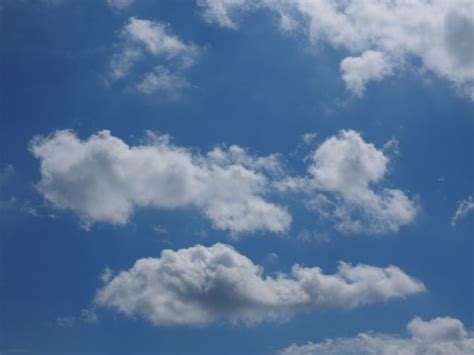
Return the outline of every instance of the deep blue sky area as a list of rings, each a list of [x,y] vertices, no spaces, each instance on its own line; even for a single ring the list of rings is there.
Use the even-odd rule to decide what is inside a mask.
[[[405,326],[415,315],[425,319],[447,316],[461,320],[467,330],[474,330],[474,214],[468,213],[453,226],[450,222],[459,202],[474,194],[474,102],[434,72],[418,70],[418,59],[408,56],[404,69],[385,79],[368,83],[363,97],[352,96],[341,77],[339,63],[349,52],[322,42],[310,47],[303,32],[286,33],[278,28],[276,15],[260,9],[241,17],[237,31],[206,23],[194,1],[140,1],[120,11],[111,9],[105,1],[38,1],[0,0],[0,172],[0,333],[0,354],[55,354],[271,354],[294,343],[318,342],[326,338],[350,337],[364,331],[406,335]],[[420,208],[414,221],[387,235],[343,234],[331,228],[300,202],[305,197],[274,194],[274,200],[288,207],[294,219],[289,231],[279,235],[264,231],[233,237],[227,231],[217,229],[194,208],[164,209],[138,207],[127,225],[96,223],[88,230],[81,228],[79,217],[70,210],[55,208],[35,187],[41,178],[39,161],[29,150],[31,139],[37,135],[46,136],[59,129],[71,129],[83,140],[105,128],[131,146],[141,144],[147,130],[170,135],[174,144],[204,154],[218,144],[238,144],[257,156],[280,153],[290,175],[306,175],[305,157],[315,148],[342,129],[355,131],[379,149],[394,137],[398,142],[398,154],[391,155],[384,186],[400,189],[416,200]],[[249,326],[221,320],[203,325],[157,326],[139,316],[127,316],[108,308],[93,308],[99,318],[93,322],[80,321],[80,311],[91,307],[95,293],[102,285],[100,276],[105,267],[117,271],[130,269],[138,258],[159,257],[163,248],[177,250],[199,244],[210,246],[218,242],[227,243],[265,269],[265,274],[291,271],[292,265],[317,266],[329,274],[336,271],[338,260],[384,267],[393,264],[425,284],[427,292],[351,309],[331,309],[298,313],[287,320],[269,321]],[[176,98],[141,94],[126,79],[114,81],[109,76],[109,62],[120,46],[120,31],[131,17],[168,23],[170,31],[187,43],[196,43],[201,49],[197,64],[182,71],[191,85]],[[297,237],[304,231],[326,232],[328,240],[303,240]],[[306,133],[318,133],[311,146],[301,143]],[[160,60],[148,55],[140,65],[151,67]],[[153,226],[165,227],[167,233],[158,233]]]

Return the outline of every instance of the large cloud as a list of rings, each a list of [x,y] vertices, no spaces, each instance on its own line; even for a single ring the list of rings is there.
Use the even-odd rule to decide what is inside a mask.
[[[41,162],[41,180],[37,187],[45,198],[58,208],[74,210],[86,224],[99,221],[121,224],[127,222],[136,207],[143,206],[171,209],[193,206],[207,216],[216,228],[237,233],[253,232],[263,230],[277,233],[287,231],[292,218],[284,208],[266,201],[263,196],[267,192],[269,183],[267,176],[276,173],[279,167],[278,157],[274,155],[266,157],[254,157],[238,146],[232,146],[228,149],[216,148],[204,156],[176,146],[170,143],[166,136],[150,136],[148,143],[131,147],[108,131],[102,131],[82,142],[73,132],[63,130],[45,138],[37,137],[31,142],[31,151]]]
[[[159,258],[147,258],[138,260],[131,269],[120,273],[109,281],[98,292],[95,298],[96,305],[113,308],[126,315],[143,317],[157,325],[200,324],[222,320],[250,324],[273,319],[284,319],[297,312],[335,308],[351,308],[376,302],[383,302],[395,298],[401,298],[424,291],[424,285],[394,266],[383,268],[365,265],[352,265],[340,262],[337,273],[331,275],[325,274],[317,267],[310,268],[294,265],[290,274],[279,274],[275,277],[264,276],[262,268],[229,246],[222,244],[216,244],[210,247],[198,246],[176,251],[164,250]]]
[[[327,339],[320,343],[310,343],[301,346],[293,345],[281,351],[281,355],[341,355],[346,354],[377,355],[469,355],[474,353],[474,338],[472,334],[468,334],[463,325],[459,320],[448,317],[436,318],[430,321],[424,321],[418,317],[414,319],[406,326],[410,337],[403,337],[392,335],[373,333],[362,333],[353,338],[345,338]]]
[[[283,192],[302,193],[307,207],[316,213],[322,221],[330,222],[340,231],[347,233],[381,234],[398,231],[401,227],[413,221],[417,213],[416,203],[400,190],[386,187],[384,179],[388,169],[389,159],[382,149],[364,141],[358,132],[352,131],[343,131],[323,142],[311,155],[307,175],[302,177],[289,177],[283,168],[279,156],[275,154],[265,157],[253,157],[243,148],[233,145],[227,149],[220,147],[215,148],[204,155],[193,153],[189,150],[171,144],[166,136],[151,137],[146,144],[130,147],[120,139],[112,136],[109,131],[103,131],[82,142],[70,131],[59,131],[46,138],[36,138],[32,141],[31,150],[35,156],[41,160],[41,180],[38,186],[45,198],[58,208],[72,209],[87,223],[101,221],[119,224],[127,222],[136,207],[146,206],[171,209],[187,207],[194,207],[208,217],[216,228],[237,233],[249,233],[262,230],[278,233],[287,231],[292,218],[284,208],[269,201],[272,195]]]
[[[131,17],[121,31],[121,42],[118,50],[112,57],[110,63],[110,74],[113,79],[123,79],[131,75],[133,68],[141,61],[149,57],[153,58],[154,67],[143,73],[134,74],[139,77],[135,88],[147,95],[156,92],[174,97],[181,89],[191,86],[184,75],[184,70],[194,65],[199,58],[200,50],[195,43],[186,43],[173,33],[167,25],[158,21],[152,21]]]
[[[288,178],[275,184],[280,190],[300,190],[309,196],[308,206],[316,211],[322,216],[335,221],[338,229],[343,232],[350,233],[361,233],[378,234],[398,231],[400,227],[414,220],[417,212],[417,206],[401,190],[383,188],[383,180],[388,168],[389,158],[372,144],[365,142],[358,132],[350,130],[340,132],[322,143],[310,156],[309,175],[303,178]]]
[[[357,65],[352,65],[348,74],[347,59],[342,61],[341,66],[348,89],[360,96],[366,83],[372,79],[378,80],[392,72],[393,68],[403,69],[404,63],[413,58],[420,60],[422,67],[452,82],[457,89],[474,99],[474,20],[472,16],[474,8],[472,0],[415,0],[411,1],[399,0],[365,0],[343,1],[320,0],[197,0],[206,20],[230,28],[237,28],[236,17],[257,8],[271,9],[281,17],[282,30],[298,28],[306,32],[311,43],[323,42],[359,58]],[[367,51],[375,51],[381,54],[383,65],[377,60],[377,73],[368,71]],[[365,78],[356,84],[352,78]]]

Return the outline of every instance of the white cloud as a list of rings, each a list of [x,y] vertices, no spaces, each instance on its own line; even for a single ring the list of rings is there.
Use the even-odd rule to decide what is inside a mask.
[[[411,277],[395,266],[381,268],[365,265],[352,265],[340,262],[337,273],[331,275],[325,274],[317,267],[310,268],[294,265],[290,274],[279,274],[274,277],[263,275],[263,269],[228,245],[216,244],[210,247],[198,246],[176,251],[164,250],[159,258],[147,258],[138,260],[130,270],[121,272],[100,289],[95,298],[95,305],[112,308],[128,316],[139,316],[147,319],[157,325],[175,325],[179,324],[196,325],[223,320],[236,323],[252,324],[266,320],[285,319],[298,312],[334,308],[352,308],[376,302],[383,302],[395,298],[402,298],[424,291],[424,285]]]
[[[320,343],[310,343],[301,346],[293,345],[281,351],[281,355],[340,355],[345,354],[378,355],[469,355],[474,353],[474,337],[466,331],[461,321],[448,317],[436,318],[430,321],[424,321],[419,318],[415,318],[407,325],[408,337],[404,337],[393,335],[374,333],[362,333],[353,338],[345,338],[327,339]]]
[[[182,66],[189,66],[194,64],[199,53],[198,47],[194,44],[186,44],[178,37],[170,32],[169,28],[161,22],[155,21],[144,20],[133,17],[131,17],[121,33],[125,38],[144,47],[149,53],[157,57],[167,60],[177,60]]]
[[[459,201],[458,206],[454,214],[451,219],[451,225],[454,226],[458,223],[458,221],[474,211],[474,202],[471,195],[467,199]]]
[[[348,57],[343,60],[340,65],[343,79],[345,82],[347,87],[351,92],[360,97],[363,95],[367,82],[374,80],[380,80],[392,73],[392,64],[388,62],[384,57],[383,53],[375,51],[365,51],[360,57]]]
[[[311,44],[323,42],[333,47],[350,53],[350,57],[357,56],[361,60],[366,52],[374,51],[382,54],[384,65],[378,69],[376,75],[363,69],[365,81],[373,79],[379,80],[390,73],[388,63],[392,63],[393,69],[402,69],[402,63],[415,57],[422,63],[420,67],[452,82],[459,91],[474,99],[474,33],[473,2],[469,0],[415,0],[411,1],[399,0],[388,1],[384,0],[364,0],[344,1],[322,0],[260,0],[256,1],[236,0],[198,0],[198,4],[202,9],[208,22],[213,22],[225,27],[234,28],[238,27],[233,16],[259,8],[269,9],[282,18],[282,30],[298,28],[306,32]],[[354,85],[353,80],[345,82]],[[291,22],[291,26],[284,25]]]
[[[363,140],[359,133],[351,130],[341,132],[323,142],[309,157],[311,162],[308,168],[309,176],[284,179],[274,184],[281,190],[298,190],[308,194],[309,198],[307,205],[321,216],[335,221],[339,230],[348,233],[360,233],[379,234],[389,232],[397,232],[400,227],[413,221],[417,212],[417,206],[401,190],[385,188],[381,186],[388,169],[389,160],[382,150],[377,149],[373,144],[367,143]]]
[[[112,57],[110,61],[110,76],[114,79],[123,79],[133,75],[132,71],[138,63],[150,58],[154,61],[153,66],[143,73],[137,74],[138,78],[137,89],[146,94],[150,94],[154,92],[175,96],[181,90],[191,86],[184,76],[184,71],[196,63],[200,54],[200,48],[193,43],[186,43],[171,32],[169,26],[157,21],[144,20],[133,17],[128,20],[121,32],[121,43],[117,52]]]
[[[282,159],[278,154],[262,157],[251,156],[247,150],[235,145],[228,147],[215,147],[204,156],[171,144],[166,136],[152,136],[148,143],[131,147],[105,130],[82,142],[71,131],[59,131],[46,138],[34,138],[30,149],[41,162],[41,179],[37,188],[53,206],[63,209],[70,209],[77,213],[86,227],[98,221],[120,224],[126,223],[137,207],[152,207],[170,209],[194,207],[208,218],[215,228],[230,231],[235,234],[262,231],[279,233],[288,231],[292,219],[285,208],[268,201],[272,194],[284,192],[303,193],[306,207],[315,212],[322,221],[328,221],[343,233],[381,234],[398,231],[401,227],[413,221],[417,213],[417,204],[400,190],[386,187],[384,179],[388,169],[389,159],[384,150],[364,141],[358,132],[348,130],[327,139],[309,155],[308,176],[289,178],[282,164]]]
[[[172,73],[167,69],[159,65],[154,72],[147,73],[141,81],[137,85],[137,89],[141,92],[148,95],[158,92],[161,92],[171,99],[178,98],[182,90],[192,87],[187,79],[181,75]]]
[[[126,8],[131,6],[136,1],[134,0],[107,0],[107,3],[110,8],[117,10],[122,10]]]
[[[149,143],[132,147],[105,130],[82,141],[72,131],[58,131],[47,137],[37,137],[31,141],[31,152],[41,161],[41,180],[38,184],[38,189],[49,202],[57,208],[71,210],[78,214],[86,225],[95,222],[122,224],[127,222],[137,207],[153,207],[167,209],[193,207],[202,212],[212,223],[215,228],[230,231],[236,234],[263,231],[278,233],[287,231],[291,222],[291,217],[283,207],[268,202],[263,198],[269,189],[269,170],[276,170],[277,156],[253,157],[240,147],[232,146],[228,149],[216,148],[204,156],[171,144],[167,136],[150,135]]]
[[[238,27],[234,20],[231,18],[238,12],[242,12],[248,10],[252,8],[252,1],[246,0],[197,0],[198,6],[202,9],[205,20],[210,23],[216,23],[221,26],[224,27],[235,29]],[[258,1],[254,1],[255,5],[258,5]]]

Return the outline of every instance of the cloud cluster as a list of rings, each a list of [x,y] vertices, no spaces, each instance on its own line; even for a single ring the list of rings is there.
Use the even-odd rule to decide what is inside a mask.
[[[104,285],[96,294],[95,305],[112,308],[128,316],[139,316],[149,320],[156,325],[196,325],[219,321],[227,321],[236,323],[253,324],[267,320],[287,318],[298,312],[335,308],[350,308],[397,298],[402,298],[425,291],[424,285],[394,266],[383,268],[365,265],[339,264],[337,274],[325,274],[317,267],[310,268],[294,265],[290,274],[281,273],[273,277],[264,275],[262,268],[227,245],[217,244],[211,247],[197,246],[176,251],[164,250],[159,258],[147,258],[138,260],[130,270],[121,272]]]
[[[70,209],[77,213],[86,224],[100,221],[118,224],[126,223],[136,207],[145,206],[168,209],[192,207],[202,212],[212,223],[215,228],[230,231],[237,234],[264,231],[276,233],[285,232],[289,227],[291,219],[285,208],[266,201],[263,196],[268,192],[269,180],[267,176],[275,173],[279,166],[278,156],[254,157],[241,147],[233,146],[227,149],[217,147],[204,156],[171,144],[166,136],[156,136],[151,134],[146,144],[131,147],[105,130],[82,141],[73,132],[63,130],[46,137],[37,137],[31,141],[30,150],[41,162],[41,180],[38,184],[38,189],[53,206],[63,209]]]
[[[255,9],[268,9],[280,16],[282,30],[303,30],[312,44],[322,42],[349,53],[349,57],[341,61],[341,70],[348,89],[357,95],[361,96],[369,80],[379,80],[393,73],[394,69],[401,69],[414,58],[421,62],[421,68],[448,80],[461,92],[474,99],[474,20],[472,16],[474,5],[471,0],[418,0],[408,1],[364,0],[344,1],[322,0],[256,0],[196,0],[207,21],[221,26],[236,29],[238,25],[235,18]]]
[[[274,184],[281,190],[296,190],[305,193],[308,197],[308,207],[327,219],[335,221],[337,229],[346,233],[359,233],[378,234],[398,231],[400,227],[413,221],[417,213],[417,205],[400,190],[381,187],[388,168],[389,158],[372,144],[365,142],[358,132],[347,130],[327,139],[311,154],[307,177],[288,178]]]
[[[280,355],[336,355],[349,354],[372,355],[442,355],[446,354],[457,355],[468,355],[474,353],[474,337],[466,331],[461,321],[448,317],[424,321],[419,318],[413,319],[407,326],[409,337],[403,337],[392,335],[373,333],[362,333],[353,338],[345,338],[327,339],[320,343],[311,343],[301,346],[293,345],[281,351]]]
[[[170,209],[192,207],[202,212],[212,223],[215,228],[229,231],[235,234],[262,231],[277,233],[288,232],[292,218],[285,208],[270,201],[277,194],[302,193],[307,207],[322,220],[334,225],[337,230],[347,234],[355,233],[378,234],[397,232],[399,228],[413,221],[417,213],[417,204],[400,190],[385,187],[384,178],[387,172],[389,159],[382,150],[363,140],[359,133],[349,130],[327,139],[311,153],[307,176],[288,177],[278,154],[262,157],[253,156],[240,146],[216,147],[204,155],[171,144],[168,137],[151,135],[145,144],[131,147],[108,131],[102,131],[83,141],[70,131],[57,131],[49,137],[32,139],[30,150],[41,161],[41,180],[37,187],[45,198],[57,208],[70,209],[77,213],[86,225],[98,221],[119,224],[126,223],[137,207],[152,207]]]
[[[122,79],[131,75],[134,67],[139,63],[150,57],[155,61],[154,68],[145,73],[133,74],[139,77],[136,87],[139,91],[145,94],[159,93],[174,98],[181,90],[192,86],[184,75],[184,71],[195,64],[199,57],[200,53],[199,47],[193,43],[186,43],[171,32],[168,26],[160,22],[140,19],[132,16],[119,34],[121,38],[120,48],[112,57],[110,63],[110,74],[113,79]]]

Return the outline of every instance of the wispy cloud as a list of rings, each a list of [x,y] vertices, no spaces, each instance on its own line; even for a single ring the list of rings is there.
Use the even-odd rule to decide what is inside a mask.
[[[457,208],[451,219],[451,225],[454,226],[459,222],[459,220],[465,217],[471,213],[474,212],[474,201],[471,195],[468,198],[460,201],[459,200]]]

